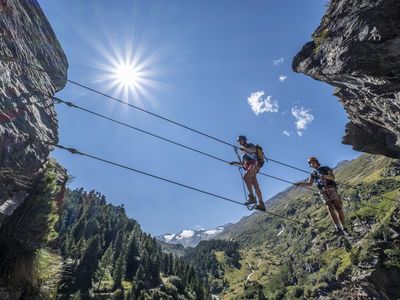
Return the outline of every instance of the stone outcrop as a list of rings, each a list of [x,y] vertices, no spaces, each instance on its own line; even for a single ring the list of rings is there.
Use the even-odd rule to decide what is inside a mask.
[[[313,35],[313,41],[306,44],[293,60],[293,69],[336,87],[335,95],[338,96],[346,111],[350,120],[346,127],[346,132],[342,142],[353,146],[355,150],[376,154],[380,154],[394,158],[400,158],[400,0],[332,0],[324,17]]]
[[[58,142],[57,121],[52,99],[48,97],[64,87],[66,80],[68,63],[63,51],[37,1],[33,0],[0,0],[0,7],[0,227],[6,217],[11,215],[16,208],[22,203],[34,186],[49,155],[49,146],[42,141]]]

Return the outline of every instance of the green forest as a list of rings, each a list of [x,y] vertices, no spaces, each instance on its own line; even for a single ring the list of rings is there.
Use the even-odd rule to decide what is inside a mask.
[[[163,253],[159,244],[149,235],[143,232],[137,222],[127,217],[123,207],[107,204],[105,197],[96,191],[86,192],[82,189],[66,190],[61,207],[57,207],[54,200],[61,190],[57,183],[56,172],[57,164],[48,164],[45,174],[31,198],[29,203],[19,208],[15,219],[10,219],[0,230],[0,257],[1,275],[2,279],[11,278],[16,287],[24,285],[25,293],[23,299],[63,299],[94,299],[101,296],[107,299],[209,299],[210,295],[207,281],[196,273],[194,268],[183,259],[171,254]]]
[[[9,219],[0,229],[0,254],[1,278],[9,280],[17,287],[25,287],[21,299],[210,299],[216,294],[222,299],[303,299],[318,298],[327,295],[335,297],[342,293],[351,295],[350,279],[355,282],[368,276],[380,284],[380,289],[393,298],[400,296],[396,287],[400,274],[400,248],[398,242],[400,207],[395,200],[399,193],[400,181],[398,161],[380,156],[363,155],[353,161],[346,162],[334,171],[341,183],[340,191],[345,207],[349,237],[338,236],[333,229],[324,207],[317,196],[311,191],[293,187],[277,195],[268,202],[267,208],[289,218],[296,218],[300,223],[295,223],[262,213],[255,213],[230,226],[215,239],[201,242],[194,248],[185,248],[162,244],[141,230],[137,221],[127,217],[123,206],[115,206],[107,203],[105,196],[95,191],[88,192],[81,189],[63,190],[56,177],[60,167],[55,161],[48,163],[44,175],[27,202],[16,211],[15,218]]]
[[[96,191],[86,192],[80,189],[67,192],[60,219],[56,227],[59,233],[61,254],[66,263],[63,271],[65,275],[60,283],[59,294],[64,295],[97,293],[113,293],[115,299],[144,299],[148,296],[158,299],[206,299],[209,294],[206,282],[196,274],[193,266],[191,266],[182,259],[169,254],[164,254],[155,239],[142,231],[139,224],[126,216],[124,208],[120,206],[116,207],[106,203],[105,197]]]

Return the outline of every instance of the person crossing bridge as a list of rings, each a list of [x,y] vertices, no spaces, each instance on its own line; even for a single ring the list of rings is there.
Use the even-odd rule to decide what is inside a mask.
[[[335,181],[335,177],[331,168],[321,165],[316,157],[309,157],[308,162],[309,166],[314,169],[309,178],[308,182],[296,182],[295,185],[302,187],[308,187],[314,184],[318,189],[320,195],[326,206],[331,219],[334,224],[336,229],[338,233],[345,234],[346,232],[344,228],[345,218],[344,213],[342,207],[342,202],[340,197],[337,191],[337,185]]]
[[[237,141],[241,147],[237,149],[240,151],[239,159],[240,157],[240,162],[231,162],[230,165],[237,165],[242,167],[245,171],[243,179],[249,191],[248,198],[246,205],[252,205],[257,203],[256,197],[254,196],[253,187],[258,199],[258,205],[254,208],[262,211],[266,210],[263,200],[261,190],[256,176],[262,166],[264,162],[264,156],[261,147],[247,142],[247,138],[242,135],[237,137]]]

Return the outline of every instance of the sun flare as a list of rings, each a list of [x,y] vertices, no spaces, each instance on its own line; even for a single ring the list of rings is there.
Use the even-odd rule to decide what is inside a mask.
[[[116,80],[118,84],[122,85],[124,87],[130,87],[130,88],[134,87],[139,84],[140,80],[140,73],[134,65],[130,64],[122,64],[118,66],[117,66],[114,71],[115,79]]]
[[[117,47],[115,42],[113,47],[107,48],[99,46],[95,49],[100,52],[101,56],[103,57],[103,61],[98,61],[95,63],[96,67],[101,70],[97,82],[101,82],[106,90],[112,92],[113,96],[118,97],[128,102],[142,103],[146,102],[151,104],[156,100],[151,93],[164,86],[158,79],[157,76],[162,73],[158,64],[159,58],[151,53],[143,52],[140,47],[133,49],[130,43],[123,46]]]

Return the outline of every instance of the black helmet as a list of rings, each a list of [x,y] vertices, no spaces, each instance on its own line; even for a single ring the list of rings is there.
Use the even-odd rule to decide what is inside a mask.
[[[237,137],[237,141],[239,142],[241,140],[245,141],[246,143],[247,139],[244,135],[241,135]]]
[[[319,164],[319,162],[317,158],[315,157],[310,157],[309,159],[308,157],[308,162],[309,164],[313,161]]]

